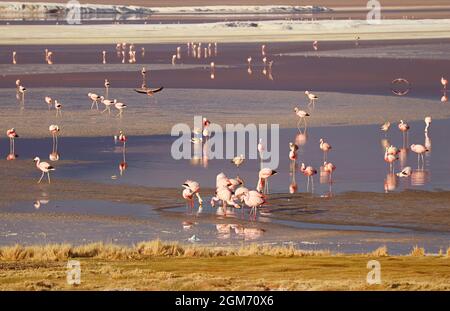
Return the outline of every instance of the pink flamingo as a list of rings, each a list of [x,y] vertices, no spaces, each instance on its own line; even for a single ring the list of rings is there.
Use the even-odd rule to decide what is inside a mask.
[[[193,193],[189,188],[190,187],[185,187],[182,193],[183,198],[187,201],[187,205],[191,207],[192,208],[194,208],[194,204]]]
[[[294,111],[299,118],[299,119],[297,123],[297,127],[300,133],[301,131],[300,126],[302,119],[304,123],[304,128],[306,132],[307,125],[306,121],[306,117],[309,117],[310,115],[310,114],[303,110],[300,110],[297,106],[296,108],[295,106]]]
[[[332,180],[332,175],[336,168],[336,167],[333,163],[329,162],[324,162],[323,166],[323,170],[329,174],[329,180],[330,184]]]
[[[427,118],[426,116],[424,120],[425,124],[425,130],[424,128],[425,133],[427,133],[430,126],[432,122],[432,120],[431,116],[427,116]]]
[[[212,198],[211,203],[214,208],[214,202],[217,201],[222,201],[222,209],[225,216],[227,212],[227,205],[231,205],[235,208],[241,208],[241,206],[235,202],[233,200],[234,197],[232,191],[227,187],[222,187],[224,186],[217,188],[215,193],[215,197]]]
[[[315,103],[318,98],[318,96],[314,94],[309,91],[305,91],[305,95],[308,97],[309,101],[308,106],[312,105],[313,109],[315,107]]]
[[[261,207],[262,205],[266,203],[265,197],[260,193],[256,191],[250,191],[243,195],[244,203],[251,208],[250,215],[250,216],[253,215],[253,219],[256,219],[257,212],[257,208]]]
[[[48,106],[48,110],[51,110],[52,104],[53,106],[53,101],[51,97],[47,96],[45,98],[45,102],[46,102]]]
[[[319,142],[320,142],[320,148],[323,152],[324,156],[323,157],[323,161],[325,162],[327,161],[327,157],[328,153],[332,148],[330,144],[326,142],[325,142],[323,138],[321,138]]]
[[[59,131],[60,133],[60,129],[58,125],[54,125],[54,124],[49,126],[49,130],[52,136],[52,146],[53,144],[52,152],[57,152],[58,136]]]
[[[268,179],[269,177],[274,175],[278,172],[269,168],[262,168],[259,172],[259,177],[257,185],[257,191],[260,192],[264,192],[266,195],[269,191],[268,186]]]
[[[407,123],[402,120],[400,120],[400,123],[398,125],[399,130],[402,132],[403,136],[403,146],[405,149],[405,147],[407,143],[407,134],[410,128],[410,127]]]
[[[55,170],[55,168],[48,163],[46,162],[41,162],[39,157],[35,157],[34,160],[38,169],[42,171],[42,174],[38,182],[39,184],[46,173],[48,177],[48,183],[50,184],[51,181],[50,180],[49,172]]]
[[[262,138],[261,139],[260,137],[259,142],[257,146],[257,149],[259,154],[260,160],[260,168],[262,168],[263,162],[263,154],[265,150],[265,146],[264,146]]]
[[[289,152],[289,159],[291,160],[290,165],[290,170],[295,170],[295,166],[297,157],[297,153],[298,149],[299,149],[297,145],[291,142],[289,144],[290,151]]]
[[[100,96],[94,93],[88,93],[88,97],[92,100],[91,109],[91,111],[94,107],[95,104],[97,111],[98,109],[98,104],[99,100],[100,102],[104,100],[104,97],[102,96]]]
[[[400,172],[396,174],[399,177],[408,177],[412,175],[412,168],[408,166],[406,167]]]
[[[447,89],[448,81],[447,79],[442,76],[441,79],[441,83],[445,91]]]
[[[56,110],[56,118],[58,115],[62,117],[62,107],[63,107],[61,103],[59,103],[56,99],[54,102],[54,106]]]
[[[425,147],[425,146],[418,144],[412,144],[410,147],[410,148],[413,152],[417,153],[418,157],[418,169],[420,166],[419,167],[420,161],[421,158],[422,160],[422,168],[421,166],[422,170],[424,166],[424,154],[430,150]]]
[[[19,136],[14,128],[12,128],[7,130],[6,134],[10,141],[10,154],[16,155],[15,154],[15,138],[18,138]]]
[[[396,160],[398,160],[398,158],[395,154],[391,154],[388,152],[388,148],[387,147],[385,153],[384,158],[385,162],[389,163],[390,167],[390,173],[392,173],[394,172],[394,168],[393,165]]]
[[[200,206],[201,205],[203,204],[203,201],[201,197],[199,192],[200,190],[200,186],[198,182],[191,180],[186,180],[184,184],[182,186],[186,188],[186,187],[190,189],[193,195],[194,194],[195,194],[198,200]]]
[[[312,167],[313,166],[308,166],[306,167],[304,163],[302,163],[300,168],[300,172],[302,172],[307,178],[307,192],[309,191],[309,187],[310,181],[311,179],[312,191],[313,193],[314,191],[314,181],[313,176],[317,174],[317,170]]]

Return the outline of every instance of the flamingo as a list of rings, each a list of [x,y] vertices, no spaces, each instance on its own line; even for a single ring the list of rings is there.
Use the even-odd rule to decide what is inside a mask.
[[[231,190],[227,187],[222,186],[218,188],[217,187],[215,195],[216,196],[212,198],[213,207],[215,201],[222,201],[222,208],[225,215],[226,215],[227,211],[227,205],[231,205],[235,208],[241,208],[241,206],[235,202],[233,200],[233,194]]]
[[[380,127],[381,131],[385,132],[385,134],[389,131],[391,124],[388,120],[387,122],[386,122]]]
[[[102,63],[105,64],[106,64],[106,51],[103,50],[102,53]]]
[[[46,102],[48,106],[48,110],[52,110],[51,109],[53,102],[52,98],[48,96],[45,97],[45,102]]]
[[[176,55],[172,55],[172,60],[171,61],[172,65],[175,65],[176,63]]]
[[[15,66],[17,64],[16,57],[17,54],[16,51],[13,51],[12,56],[12,62]]]
[[[46,162],[41,162],[39,157],[35,157],[34,160],[35,163],[37,168],[42,171],[42,174],[38,182],[39,184],[46,173],[48,177],[48,183],[51,184],[49,172],[55,170],[55,168],[48,163]]]
[[[318,96],[308,91],[305,91],[305,95],[308,97],[309,101],[309,102],[308,106],[312,105],[313,109],[315,106],[315,102],[318,98]]]
[[[263,154],[265,150],[265,146],[264,146],[262,138],[261,139],[260,137],[259,142],[257,146],[257,148],[260,158],[260,166],[262,167],[263,158]]]
[[[194,202],[193,195],[194,195],[192,191],[187,187],[186,186],[182,192],[182,194],[183,198],[187,201],[187,205],[191,207],[192,208],[194,208]]]
[[[262,168],[259,172],[258,177],[259,177],[257,185],[257,191],[260,192],[268,193],[269,192],[268,185],[268,179],[269,177],[274,175],[278,172],[269,168]]]
[[[291,142],[289,142],[289,147],[290,149],[289,154],[289,158],[291,161],[290,166],[291,170],[295,170],[295,165],[297,157],[297,153],[298,149],[299,149],[297,145]]]
[[[393,165],[396,160],[398,160],[398,157],[396,155],[388,153],[388,149],[386,149],[384,157],[385,162],[389,163],[390,169],[390,173],[393,173],[394,171],[394,167]]]
[[[201,197],[199,192],[200,190],[200,186],[198,182],[191,180],[186,180],[182,186],[185,188],[189,189],[192,195],[194,195],[195,194],[198,200],[200,206],[201,205],[203,204],[203,201]]]
[[[420,162],[420,157],[422,160],[422,169],[424,166],[424,154],[430,150],[425,147],[425,146],[418,144],[412,144],[410,147],[410,148],[413,152],[417,153],[418,157],[418,169],[420,166],[419,167]]]
[[[104,83],[105,89],[105,98],[108,98],[109,96],[109,91],[110,83],[108,79],[105,79]]]
[[[231,164],[232,163],[238,168],[239,168],[241,164],[242,165],[245,159],[244,155],[242,154],[240,155],[235,157],[231,160]]]
[[[441,79],[441,83],[445,91],[447,89],[448,81],[447,79],[442,76]]]
[[[56,118],[59,114],[62,118],[62,104],[60,103],[56,100],[54,102],[54,106],[56,110]]]
[[[211,72],[210,77],[211,79],[215,79],[215,64],[216,63],[212,62],[210,64],[210,70]]]
[[[257,209],[261,207],[262,205],[266,203],[265,197],[258,192],[256,191],[249,191],[242,196],[243,199],[245,204],[251,208],[250,215],[254,214],[253,215],[254,219],[256,219]]]
[[[18,138],[19,136],[14,128],[13,128],[6,130],[6,134],[10,141],[10,154],[16,155],[15,154],[15,138]]]
[[[332,148],[330,144],[326,142],[325,142],[323,138],[321,138],[319,142],[320,142],[320,149],[323,151],[324,155],[323,160],[324,162],[327,161],[327,157],[328,153]]]
[[[306,117],[309,117],[310,115],[310,114],[303,110],[301,110],[297,107],[295,107],[294,110],[295,114],[299,117],[297,124],[297,127],[301,133],[300,126],[302,119],[304,123],[305,132],[306,131],[307,125],[306,121]]]
[[[100,96],[94,93],[88,93],[88,97],[92,100],[91,109],[91,111],[94,107],[95,104],[97,111],[98,109],[98,103],[99,101],[103,101],[104,97],[102,96]]]
[[[311,181],[311,187],[313,193],[314,191],[314,181],[313,176],[317,174],[317,170],[315,169],[311,166],[307,166],[303,163],[302,163],[300,168],[300,172],[304,174],[303,175],[307,177],[307,191],[309,191],[309,185]]]
[[[400,172],[396,174],[399,177],[408,177],[412,175],[412,168],[408,166],[406,167]]]
[[[332,178],[332,173],[335,171],[336,167],[333,163],[329,162],[324,162],[323,166],[323,170],[327,173],[329,174],[329,181],[331,184]]]
[[[400,120],[400,123],[398,125],[399,130],[403,133],[403,146],[405,146],[407,142],[407,132],[409,131],[410,127],[407,123],[402,120]]]
[[[111,108],[111,106],[116,104],[117,102],[117,100],[116,99],[112,100],[104,99],[101,102],[105,105],[105,109],[100,113],[103,113],[107,111],[108,111],[109,114],[111,114],[110,106]]]
[[[315,40],[312,45],[314,50],[317,51],[318,49],[318,42],[319,41]]]
[[[431,125],[432,120],[431,116],[426,116],[428,117],[425,117],[424,121],[426,125],[425,126],[425,130],[424,128],[425,133],[427,133],[430,125]]]
[[[448,97],[446,93],[444,93],[444,94],[441,98],[441,102],[444,103],[448,101]]]
[[[21,80],[17,80],[16,82],[17,90],[18,99],[20,99],[20,103],[23,105],[24,105],[25,101],[25,93],[27,90],[24,86],[20,85],[20,81]],[[17,85],[17,81],[19,84],[19,85]],[[18,97],[20,96],[20,98]]]
[[[53,150],[52,152],[56,152],[57,148],[58,140],[58,134],[60,131],[60,129],[58,125],[53,124],[49,126],[49,130],[52,136],[52,140]]]
[[[266,49],[265,51],[266,46],[264,43],[261,47],[261,52],[262,56],[265,56],[266,54]]]
[[[396,147],[392,145],[388,145],[390,146],[387,146],[386,151],[388,154],[396,156],[394,155],[396,155],[400,153],[400,150]]]
[[[128,105],[118,102],[115,103],[115,108],[120,111],[119,112],[117,115],[117,117],[122,117],[123,113],[123,111],[127,106]]]

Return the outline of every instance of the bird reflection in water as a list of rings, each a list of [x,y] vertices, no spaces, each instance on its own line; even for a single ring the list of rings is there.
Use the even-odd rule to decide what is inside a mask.
[[[245,240],[254,240],[259,238],[265,233],[265,229],[254,227],[246,227],[242,225],[238,224],[216,224],[216,229],[218,233],[218,239],[230,239],[233,232],[239,237]]]
[[[397,187],[397,177],[396,175],[392,173],[388,173],[384,181],[384,187],[385,193],[392,192],[393,190],[394,192]]]
[[[416,169],[418,170],[414,170],[411,175],[411,185],[414,186],[423,186],[430,181],[430,175],[428,171],[423,169]]]
[[[49,155],[49,160],[52,161],[57,161],[60,159],[60,155],[58,151],[58,137],[60,130],[59,126],[57,125],[50,125],[49,128],[49,132],[51,133],[52,137],[52,150],[50,154]]]

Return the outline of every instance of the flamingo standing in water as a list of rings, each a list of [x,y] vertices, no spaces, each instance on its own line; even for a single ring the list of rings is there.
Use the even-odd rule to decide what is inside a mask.
[[[234,197],[232,192],[228,187],[224,186],[221,186],[216,189],[215,195],[216,196],[211,199],[212,206],[214,206],[216,201],[222,201],[222,209],[224,214],[226,215],[227,211],[227,205],[233,206],[235,208],[241,208],[241,206],[235,202],[233,201]]]
[[[300,172],[304,174],[303,175],[307,177],[307,193],[309,190],[309,185],[311,181],[311,191],[314,192],[314,181],[313,176],[317,174],[317,170],[315,169],[311,166],[307,166],[303,163],[302,163],[300,168]]]
[[[199,192],[200,190],[200,186],[198,182],[191,180],[186,180],[182,186],[185,188],[191,189],[190,190],[193,196],[195,194],[197,197],[199,205],[203,205],[203,201],[201,197]]]
[[[48,106],[48,110],[51,110],[52,104],[53,106],[53,101],[51,97],[47,96],[45,97],[45,101]]]
[[[399,159],[398,158],[396,154],[393,154],[388,152],[388,148],[387,147],[385,153],[384,158],[385,162],[389,163],[390,168],[389,172],[393,174],[394,172],[394,162]]]
[[[308,91],[305,91],[305,95],[308,97],[309,101],[308,106],[311,106],[311,104],[313,108],[315,107],[315,103],[318,98],[318,96]]]
[[[105,89],[105,98],[107,99],[109,96],[109,91],[110,83],[108,79],[105,79],[104,83]]]
[[[332,175],[336,168],[336,167],[333,163],[329,162],[324,162],[323,166],[323,170],[327,173],[329,174],[329,181],[331,184],[332,179]]]
[[[296,108],[295,106],[294,111],[299,118],[299,119],[297,123],[297,127],[299,130],[300,133],[301,131],[300,126],[301,124],[302,119],[304,123],[304,131],[306,131],[307,127],[306,117],[309,117],[310,115],[310,114],[303,110],[300,110],[297,106]]]
[[[250,216],[253,215],[253,219],[256,219],[257,213],[257,208],[259,208],[264,204],[266,203],[265,196],[260,193],[256,191],[247,191],[249,192],[243,194],[242,198],[243,198],[245,204],[251,208],[250,215]]]
[[[418,157],[418,169],[421,168],[423,169],[424,167],[424,154],[429,151],[425,146],[418,144],[412,144],[410,147],[411,151],[417,153]],[[422,165],[420,168],[420,159],[422,159]]]
[[[409,131],[410,127],[407,123],[402,120],[400,120],[400,123],[398,125],[399,130],[402,132],[403,136],[403,146],[405,149],[405,147],[407,143],[407,132]]]
[[[266,54],[266,46],[264,43],[261,47],[261,52],[262,56],[265,56]]]
[[[15,138],[18,138],[19,136],[14,128],[12,128],[7,130],[6,134],[10,141],[10,153],[8,154],[12,154],[15,155]]]
[[[328,153],[332,148],[330,144],[326,142],[325,142],[323,138],[321,138],[319,142],[320,142],[320,148],[323,152],[324,156],[323,155],[323,160],[324,162],[327,161],[327,157]]]
[[[268,185],[268,179],[269,177],[274,175],[278,172],[269,168],[262,168],[259,172],[258,177],[259,177],[257,185],[257,191],[261,193],[262,192],[266,194],[269,192]]]
[[[54,106],[56,110],[56,117],[58,117],[58,115],[62,117],[62,107],[63,107],[61,103],[59,103],[56,99],[54,102]]]
[[[259,142],[257,146],[257,149],[259,154],[260,160],[260,166],[262,169],[263,161],[263,154],[265,150],[265,147],[263,143],[262,138],[261,139],[260,137]]]
[[[441,79],[441,83],[445,92],[446,88],[447,90],[448,80],[442,76]]]
[[[247,62],[248,66],[247,71],[250,76],[252,74],[251,61],[252,63],[252,58],[251,56],[247,58]]]
[[[101,101],[99,102],[103,101],[104,97],[102,96],[100,96],[94,93],[88,93],[88,97],[92,100],[91,109],[91,111],[94,107],[95,104],[97,111],[98,109],[98,102]]]
[[[388,120],[387,122],[386,122],[382,125],[381,125],[380,129],[385,133],[385,137],[390,128],[391,124]]]
[[[191,207],[192,208],[194,208],[194,200],[193,195],[194,195],[192,191],[187,187],[185,187],[182,192],[182,197],[187,201],[187,205]]]
[[[106,64],[106,51],[103,50],[102,53],[102,63],[105,64]]]
[[[12,56],[12,62],[15,66],[17,64],[16,57],[17,54],[16,51],[13,51]]]
[[[426,116],[424,120],[425,124],[425,130],[424,128],[425,133],[427,133],[432,121],[432,120],[431,116],[427,116],[427,118]]]
[[[57,125],[54,124],[49,126],[49,130],[52,136],[52,153],[57,152],[58,139],[58,135],[60,131],[60,129],[58,125]]]
[[[42,174],[38,182],[39,184],[46,173],[48,177],[48,183],[51,184],[49,172],[55,170],[55,168],[48,163],[46,162],[41,162],[39,157],[35,157],[34,160],[35,164],[36,162],[36,166],[41,172],[42,170]]]
[[[100,113],[103,113],[107,111],[108,111],[109,114],[111,114],[110,106],[111,108],[111,106],[116,104],[117,102],[117,100],[115,99],[113,100],[103,99],[102,102],[105,106],[105,109]]]
[[[119,112],[117,115],[117,117],[122,117],[123,113],[123,111],[127,106],[128,105],[118,102],[115,103],[115,108],[120,111]]]
[[[297,157],[297,153],[298,149],[299,149],[297,145],[291,142],[289,144],[289,150],[290,148],[289,154],[289,158],[291,162],[290,163],[290,170],[293,171],[295,170],[296,161]]]

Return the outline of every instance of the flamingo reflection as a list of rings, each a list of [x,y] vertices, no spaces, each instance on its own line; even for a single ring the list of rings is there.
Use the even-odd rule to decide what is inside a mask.
[[[393,191],[397,188],[397,179],[395,174],[390,172],[391,173],[388,173],[384,181],[384,189],[386,193]]]
[[[423,186],[428,182],[430,177],[428,171],[427,171],[423,169],[416,169],[418,170],[414,170],[411,175],[411,184],[414,186]]]
[[[52,161],[57,161],[59,160],[58,145],[58,136],[60,131],[60,127],[57,125],[53,124],[49,126],[49,130],[52,136],[52,151],[50,155],[49,154],[49,159]]]

